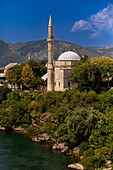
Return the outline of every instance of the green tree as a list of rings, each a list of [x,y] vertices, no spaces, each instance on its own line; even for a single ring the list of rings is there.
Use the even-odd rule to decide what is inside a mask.
[[[22,82],[24,86],[28,88],[32,88],[36,86],[36,79],[34,75],[31,67],[30,67],[27,63],[25,67],[23,67],[21,75]]]
[[[6,78],[11,85],[12,83],[15,84],[15,83],[19,85],[22,81],[21,78],[22,65],[16,65],[12,67],[7,70],[6,74]]]
[[[86,57],[84,60],[84,58],[80,61],[79,61],[76,63],[71,76],[71,80],[77,83],[80,87],[85,84],[86,85],[89,87],[92,87],[97,89],[101,89],[102,80],[103,81],[108,81],[108,86],[109,84],[109,83],[113,77],[113,61],[107,57],[102,57],[104,58],[97,58],[92,61],[94,62],[90,62]]]
[[[75,65],[74,70],[73,68],[73,73],[71,75],[71,80],[79,84],[77,85],[80,87],[82,86],[80,85],[87,83],[88,79],[88,69],[87,64],[88,66],[89,62],[84,62],[81,60],[82,61],[78,61]]]
[[[29,113],[28,113],[26,108],[23,106],[25,106],[24,103],[17,101],[17,102],[12,104],[10,107],[10,114],[11,112],[10,116],[12,121],[12,125],[18,126],[19,125],[26,124],[30,124],[31,121]]]
[[[0,71],[0,73],[4,73],[4,69],[1,68]]]
[[[93,130],[91,135],[89,139],[90,146],[96,148],[106,147],[110,148],[110,146],[113,140],[113,110],[111,111],[106,111],[108,112],[104,115],[103,116],[101,120],[97,123],[94,130]]]
[[[11,113],[9,110],[7,110],[1,109],[0,112],[0,125],[8,129],[12,127]]]
[[[69,111],[67,116],[66,117],[64,122],[63,123],[63,124],[61,123],[57,130],[59,137],[62,137],[69,142],[71,142],[77,145],[78,144],[79,144],[83,141],[88,139],[90,135],[92,130],[95,126],[95,125],[101,117],[101,113],[97,110],[96,110],[91,107],[86,108],[84,107],[76,107],[73,111]]]
[[[98,82],[101,82],[101,75],[99,66],[94,64],[95,63],[90,63],[90,61],[86,59],[85,61],[83,60],[80,61],[76,63],[74,69],[73,68],[73,73],[71,75],[71,80],[77,83],[78,83],[79,87],[80,87],[85,84],[86,85],[90,86],[88,87],[96,86],[100,83]]]
[[[3,85],[1,88],[0,86],[0,103],[2,103],[2,101],[7,99],[7,94],[12,91],[6,87],[6,89]]]
[[[110,78],[113,78],[113,60],[112,60],[107,57],[106,58],[104,57],[101,58],[98,58],[93,61],[93,64],[97,65],[100,69],[102,79],[104,80],[105,79],[106,80],[107,78],[109,84]]]
[[[33,61],[35,60],[30,60],[29,59],[28,64],[32,69],[35,76],[36,77],[41,77],[47,72],[47,68],[45,66],[47,62],[46,60],[43,60],[39,62]]]
[[[21,96],[20,98],[19,90],[15,90],[17,91],[12,91],[12,92],[7,94],[7,102],[8,106],[9,106],[16,102],[20,100]]]

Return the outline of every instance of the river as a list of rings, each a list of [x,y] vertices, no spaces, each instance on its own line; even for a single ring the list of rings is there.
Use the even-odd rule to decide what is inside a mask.
[[[54,151],[51,149],[52,147],[45,144],[35,143],[33,142],[28,138],[23,135],[20,135],[13,132],[10,132],[0,131],[0,170],[66,170],[68,169],[67,166],[70,162],[70,159],[66,156],[65,156],[58,151]]]

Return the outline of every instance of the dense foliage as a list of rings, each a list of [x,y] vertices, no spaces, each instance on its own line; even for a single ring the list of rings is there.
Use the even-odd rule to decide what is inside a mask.
[[[28,93],[16,91],[11,92],[6,86],[0,87],[0,125],[8,129],[15,127],[21,126],[27,130],[31,132],[37,133],[48,133],[51,138],[54,138],[58,141],[62,141],[68,144],[70,148],[77,146],[79,147],[79,154],[85,158],[81,162],[87,170],[97,168],[95,169],[105,167],[105,161],[110,159],[113,163],[113,100],[113,89],[106,91],[106,89],[102,83],[107,81],[107,85],[106,87],[110,88],[110,84],[112,80],[113,74],[113,61],[108,58],[96,59],[91,62],[88,59],[86,55],[81,61],[76,62],[74,70],[71,76],[71,80],[78,83],[78,89],[74,89],[64,92],[52,92],[38,93],[30,92]],[[42,85],[44,83],[40,76],[45,74],[47,70],[46,66],[45,68],[46,61],[42,61],[38,63],[32,60],[28,60],[28,64],[22,63],[13,67],[8,69],[7,72],[6,77],[9,83],[17,84],[18,86],[21,82],[27,89],[33,88],[37,88],[38,85]]]
[[[23,68],[21,73],[21,77],[23,85],[28,88],[31,88],[35,86],[36,79],[33,73],[32,68],[30,68],[30,67],[27,63],[24,68],[23,66]]]
[[[4,69],[0,68],[0,73],[4,73]]]
[[[46,62],[47,61],[43,60],[39,62],[37,62],[33,60],[29,60],[28,63],[29,64],[23,63],[19,64],[21,65],[16,65],[8,69],[6,73],[6,78],[8,82],[8,83],[12,84],[16,84],[16,85],[20,86],[20,84],[22,84],[24,88],[30,89],[31,88],[39,88],[37,87],[44,84],[44,82],[41,77],[47,72],[47,68],[45,67],[46,63]]]
[[[103,92],[100,95],[93,91],[88,91],[81,89],[74,89],[64,92],[52,92],[38,93],[30,92],[28,93],[16,91],[11,92],[8,88],[4,87],[0,87],[0,125],[8,129],[15,127],[22,126],[27,130],[31,132],[37,133],[43,133],[45,132],[49,134],[51,138],[55,138],[58,141],[63,141],[71,147],[79,146],[80,151],[79,154],[85,158],[81,162],[87,170],[97,168],[108,167],[105,165],[105,161],[110,159],[113,163],[113,105],[113,89]],[[27,64],[28,70],[32,69]],[[29,72],[33,74],[32,71]]]
[[[92,62],[88,59],[86,58],[81,60],[77,62],[76,63],[73,72],[71,76],[71,80],[77,83],[79,87],[89,87],[89,88],[98,92],[100,92],[104,87],[105,83],[102,82],[106,82],[108,88],[110,87],[110,83],[113,77],[113,60],[112,60],[108,58],[102,57],[104,58],[97,58],[92,61]]]
[[[22,63],[23,64],[17,65],[16,65],[8,69],[6,73],[6,78],[10,84],[15,84],[15,82],[18,86],[21,82],[22,84],[22,82],[21,76],[22,68],[26,65]]]
[[[34,72],[35,77],[42,77],[45,73],[46,75],[47,70],[47,66],[46,68],[45,66],[47,62],[46,60],[42,60],[39,62],[37,62],[33,60],[29,60],[28,63],[28,65],[32,68],[33,74]]]

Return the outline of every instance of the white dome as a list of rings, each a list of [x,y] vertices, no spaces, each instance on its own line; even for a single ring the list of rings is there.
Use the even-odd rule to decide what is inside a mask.
[[[71,51],[69,51],[62,53],[58,58],[58,60],[71,60],[69,61],[74,60],[80,60],[80,56],[76,53]]]

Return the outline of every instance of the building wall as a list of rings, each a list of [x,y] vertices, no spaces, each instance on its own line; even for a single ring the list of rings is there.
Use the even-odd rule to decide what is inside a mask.
[[[54,90],[57,91],[63,91],[64,81],[64,70],[61,70],[61,69],[57,67],[56,69],[55,67],[55,71],[54,74],[55,72],[54,77]]]
[[[54,76],[54,90],[57,91],[65,91],[69,89],[73,88],[77,86],[74,82],[74,85],[70,80],[70,75],[73,71],[74,65],[76,61],[55,61]]]
[[[60,67],[62,66],[63,67],[69,67],[67,66],[72,67],[73,66],[74,68],[74,64],[77,62],[73,60],[74,61],[68,61],[64,60],[66,61],[57,60],[56,62],[55,60],[54,66],[57,67],[61,66]]]

